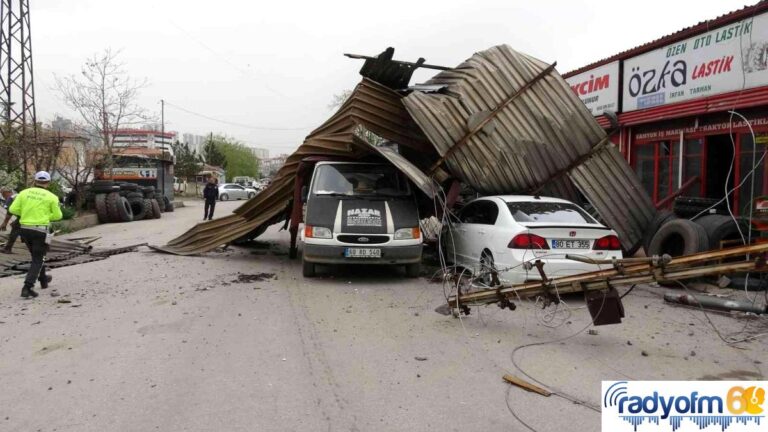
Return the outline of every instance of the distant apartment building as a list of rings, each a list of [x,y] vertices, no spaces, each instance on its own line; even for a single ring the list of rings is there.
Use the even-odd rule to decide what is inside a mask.
[[[253,155],[260,160],[268,159],[269,157],[269,150],[264,148],[249,147],[250,150]]]
[[[209,137],[208,135],[198,135],[190,133],[182,133],[182,142],[189,146],[190,150],[194,150],[198,154],[202,154],[204,146]]]
[[[113,147],[118,148],[135,147],[151,149],[158,149],[173,155],[172,145],[176,136],[176,132],[167,132],[163,133],[159,131],[150,129],[118,129],[112,133]]]
[[[272,158],[268,158],[260,159],[260,172],[263,177],[270,177],[274,175],[285,163],[286,159],[288,158],[288,154],[283,154]]]

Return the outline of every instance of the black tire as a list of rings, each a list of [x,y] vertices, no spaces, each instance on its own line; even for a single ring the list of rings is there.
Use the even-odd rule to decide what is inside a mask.
[[[730,277],[731,282],[728,286],[734,289],[743,290],[745,289],[745,282],[746,284],[746,290],[751,292],[764,291],[768,290],[768,279],[763,278],[758,274],[752,273],[747,281],[745,274],[734,275]]]
[[[121,218],[118,209],[119,204],[122,197],[117,192],[113,192],[106,195],[106,202],[108,218],[110,222],[121,222]]]
[[[130,200],[133,199],[143,199],[144,197],[143,193],[139,192],[129,192],[126,197],[127,198]]]
[[[156,196],[154,200],[157,204],[157,208],[162,214],[164,211],[164,206],[162,202],[162,199],[158,196]]]
[[[97,194],[95,197],[95,206],[98,219],[100,223],[108,223],[110,220],[109,214],[107,208],[106,200],[107,194]]]
[[[405,267],[406,276],[410,278],[416,278],[420,276],[421,270],[421,263],[413,263],[411,264],[406,264]]]
[[[145,201],[150,207],[152,211],[152,217],[155,219],[159,219],[162,217],[162,213],[159,205],[156,199],[145,199]]]
[[[120,190],[119,186],[115,185],[111,185],[113,186],[93,186],[90,190],[91,192],[96,193],[107,193],[116,192]]]
[[[148,210],[146,206],[143,198],[130,198],[128,201],[129,205],[130,205],[133,216],[133,221],[137,221],[141,220],[145,218],[147,214],[147,210]]]
[[[709,246],[709,241],[705,229],[700,225],[694,222],[684,219],[675,219],[664,224],[654,236],[650,244],[647,256],[668,254],[673,257],[692,254],[708,250]]]
[[[164,212],[174,212],[175,208],[174,208],[173,204],[167,196],[162,196],[162,203],[159,202]]]
[[[129,201],[125,198],[121,197],[118,204],[118,212],[120,215],[120,222],[133,222],[133,214],[131,205]]]
[[[252,192],[248,194],[248,199],[251,199],[255,197],[256,195],[257,194]]]
[[[111,180],[95,180],[91,183],[93,187],[106,187],[110,188],[115,185],[115,182]]]
[[[311,278],[316,276],[316,266],[314,263],[308,262],[304,256],[302,254],[302,274],[304,277]]]
[[[739,228],[746,238],[748,228],[748,224],[742,221],[737,222],[729,216],[719,215],[705,215],[694,220],[694,222],[702,226],[707,233],[709,240],[709,250],[719,250],[721,247],[720,243],[725,240],[741,240]]]
[[[495,265],[495,261],[491,252],[487,250],[481,251],[480,264],[480,281],[487,286],[490,287],[495,285],[495,283],[492,272],[496,270]]]
[[[654,236],[664,224],[668,222],[677,218],[675,214],[670,211],[666,210],[658,211],[646,229],[644,235],[642,244],[646,254],[650,256],[648,253],[651,241]]]
[[[227,201],[229,198],[228,194],[224,193],[225,194],[221,194],[219,197],[221,201]]]
[[[122,183],[120,184],[121,190],[129,191],[133,192],[134,191],[138,191],[139,187],[137,184],[133,183]]]

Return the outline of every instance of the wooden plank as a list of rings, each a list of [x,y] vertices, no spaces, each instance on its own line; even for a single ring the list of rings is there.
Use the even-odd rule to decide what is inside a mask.
[[[509,383],[524,389],[528,391],[537,393],[546,397],[551,396],[551,392],[526,381],[520,378],[510,374],[506,374],[502,376],[504,380]]]

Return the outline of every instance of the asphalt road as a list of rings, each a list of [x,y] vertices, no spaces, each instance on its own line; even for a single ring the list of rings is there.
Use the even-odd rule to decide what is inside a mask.
[[[564,341],[520,349],[514,357],[525,372],[551,387],[599,407],[601,379],[762,379],[767,346],[764,338],[732,348],[721,341],[700,311],[664,305],[661,288],[639,287],[625,299],[627,317],[621,325],[598,327],[595,335],[583,332],[590,319],[578,298],[568,299],[570,315],[557,329],[545,325],[545,318],[532,304],[522,303],[514,313],[494,306],[476,309],[460,320],[433,312],[444,301],[441,284],[405,279],[400,268],[349,268],[311,280],[302,279],[299,262],[287,258],[287,234],[272,228],[254,248],[233,248],[196,257],[177,257],[144,250],[97,262],[53,270],[53,286],[62,297],[51,297],[48,291],[30,302],[19,298],[21,277],[0,279],[0,431],[447,431],[502,431],[527,430],[512,416],[507,405],[537,431],[600,430],[600,414],[555,396],[547,398],[505,385],[501,378],[508,371],[520,376],[510,357],[517,346],[572,337]],[[202,216],[202,203],[196,202],[158,220],[104,225],[81,231],[72,236],[103,236],[95,245],[107,247],[146,242],[162,244],[185,230]],[[710,317],[723,335],[743,332],[745,320],[711,313]],[[768,332],[764,320],[749,320],[748,334]],[[260,281],[237,282],[240,276],[262,273],[275,275]],[[235,208],[238,203],[221,203],[217,209],[220,215]],[[70,304],[57,303],[60,298],[72,299]]]

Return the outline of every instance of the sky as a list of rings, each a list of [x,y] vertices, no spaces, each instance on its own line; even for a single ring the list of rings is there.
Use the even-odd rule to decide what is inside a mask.
[[[476,0],[472,1],[392,0],[385,2],[348,1],[283,1],[109,0],[30,0],[37,121],[48,122],[57,114],[79,122],[78,116],[64,104],[55,87],[55,77],[79,73],[85,59],[107,48],[120,51],[120,58],[130,76],[148,81],[137,102],[160,117],[160,100],[166,100],[165,130],[204,135],[211,132],[226,134],[254,147],[268,148],[271,156],[293,151],[310,131],[333,114],[329,106],[334,95],[357,85],[362,61],[345,58],[344,53],[375,55],[392,46],[397,60],[414,61],[423,56],[429,64],[456,66],[474,53],[502,43],[548,62],[557,61],[557,71],[564,73],[703,21],[755,3],[729,0],[560,1]],[[419,69],[410,83],[426,82],[436,71]]]

